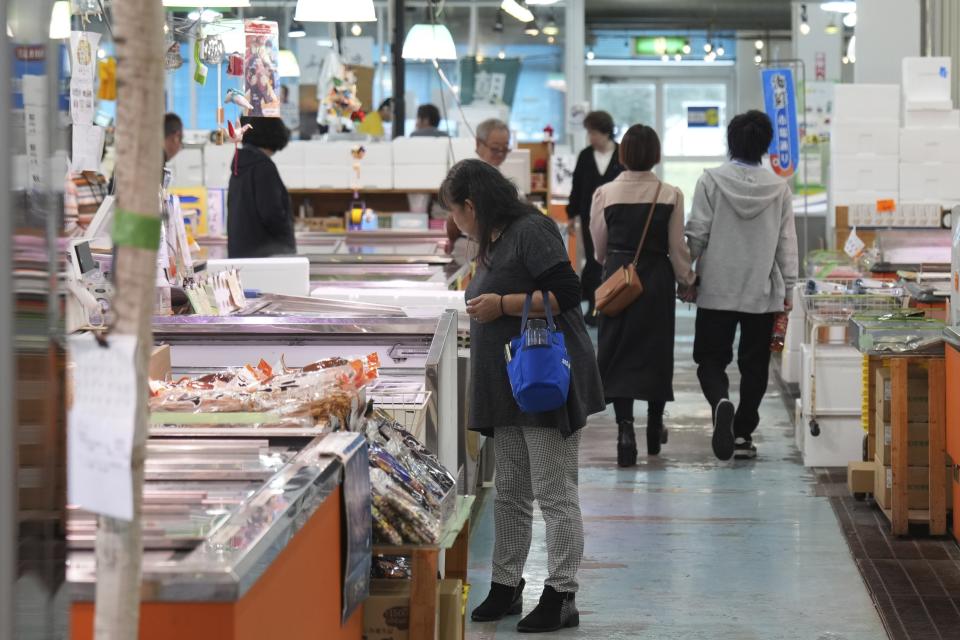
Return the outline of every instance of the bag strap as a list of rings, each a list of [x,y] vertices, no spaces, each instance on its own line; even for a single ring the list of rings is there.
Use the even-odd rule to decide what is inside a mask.
[[[543,301],[546,318],[549,330],[556,332],[556,327],[551,306],[549,302],[549,294],[547,290],[542,290]],[[532,293],[528,293],[525,298],[522,315],[521,324],[521,334],[526,330],[528,318],[532,305]]]
[[[655,210],[662,186],[662,182],[658,182],[654,198],[650,206],[641,239],[634,257],[633,263],[635,267],[638,264],[640,255],[645,243]]]
[[[521,327],[520,331],[522,335],[526,328],[529,313],[531,309],[532,303],[532,293],[527,293],[525,299],[522,314],[521,323]]]

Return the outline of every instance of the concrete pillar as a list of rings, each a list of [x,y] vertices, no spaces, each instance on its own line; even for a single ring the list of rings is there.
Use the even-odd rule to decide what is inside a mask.
[[[738,35],[736,43],[736,65],[735,69],[737,98],[736,107],[736,113],[742,113],[750,109],[764,110],[764,103],[760,79],[760,68],[754,63],[755,51],[754,39]]]
[[[585,21],[585,0],[567,0],[565,8],[566,42],[564,64],[564,71],[567,85],[564,120],[566,121],[572,105],[583,102],[587,100],[586,74],[585,69],[586,36]],[[570,131],[568,127],[566,138],[575,150],[586,145],[586,134],[581,130]]]
[[[934,56],[947,56],[953,59],[953,99],[955,103],[960,99],[960,42],[960,0],[926,0],[926,39],[929,53]]]
[[[855,79],[857,83],[872,83],[901,84],[902,58],[912,56],[919,56],[921,52],[921,0],[870,0],[866,2],[858,2],[858,20],[856,28],[856,58]]]

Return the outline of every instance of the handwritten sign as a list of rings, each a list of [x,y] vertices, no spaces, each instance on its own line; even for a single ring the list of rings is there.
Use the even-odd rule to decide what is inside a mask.
[[[130,521],[133,516],[133,493],[131,465],[136,407],[138,395],[135,370],[136,336],[110,335],[108,347],[101,347],[90,333],[69,337],[69,350],[75,366],[73,374],[73,404],[68,415],[68,501],[88,511]]]

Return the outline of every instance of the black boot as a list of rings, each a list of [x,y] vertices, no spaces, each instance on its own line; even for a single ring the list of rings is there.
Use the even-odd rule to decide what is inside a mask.
[[[550,632],[565,628],[575,627],[579,626],[579,614],[575,602],[575,594],[571,592],[558,592],[549,586],[545,586],[538,605],[530,614],[520,621],[517,628],[519,632],[537,633],[542,632]]]
[[[522,611],[522,593],[526,582],[522,578],[518,586],[512,587],[494,582],[487,597],[472,613],[472,620],[479,622],[497,621],[508,615],[519,615]]]
[[[659,455],[662,445],[667,443],[668,439],[668,431],[663,422],[663,413],[648,415],[647,430],[646,434],[647,442],[648,455],[653,456]]]
[[[630,467],[635,465],[637,460],[637,447],[633,420],[627,420],[618,420],[618,425],[619,431],[617,445],[617,454],[618,466],[623,467]]]

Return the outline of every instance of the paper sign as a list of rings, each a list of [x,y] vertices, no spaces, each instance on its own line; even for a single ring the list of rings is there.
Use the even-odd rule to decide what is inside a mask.
[[[104,131],[101,127],[94,125],[73,124],[71,171],[78,173],[85,171],[99,172],[103,155]]]
[[[135,362],[136,336],[110,335],[107,347],[100,346],[91,333],[69,337],[69,350],[75,366],[73,377],[73,403],[68,416],[68,501],[88,511],[124,520],[131,520],[133,516],[133,486],[131,464],[136,407],[140,392],[136,384]]]
[[[47,77],[42,75],[24,75],[22,80],[25,126],[25,138],[28,164],[29,190],[44,190],[48,184],[47,175],[48,141],[47,108],[44,102],[46,94],[46,87]]]
[[[70,105],[71,121],[76,125],[90,125],[94,122],[96,108],[95,104],[94,85],[93,80],[81,79],[71,79],[70,90]]]
[[[857,236],[855,227],[851,231],[845,243],[844,248],[845,253],[852,258],[857,258],[862,254],[866,246],[864,242]]]
[[[245,96],[253,107],[247,115],[256,116],[280,117],[279,82],[279,28],[276,22],[249,19],[244,22],[246,47],[244,84]]]
[[[896,204],[895,200],[891,199],[885,199],[883,200],[877,200],[876,204],[876,208],[877,212],[884,212],[891,213],[896,211]]]
[[[72,31],[70,40],[71,56],[71,80],[82,79],[88,80],[92,83],[96,75],[97,61],[97,54],[101,35],[95,32]]]

